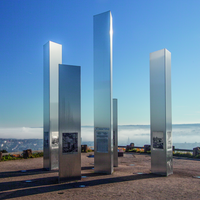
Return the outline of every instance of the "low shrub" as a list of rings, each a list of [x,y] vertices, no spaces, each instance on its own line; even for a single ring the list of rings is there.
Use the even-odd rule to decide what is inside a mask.
[[[193,158],[193,154],[189,152],[185,153],[177,152],[173,152],[173,156],[186,157]]]
[[[144,149],[142,149],[136,148],[138,149],[134,148],[132,149],[131,149],[127,152],[133,152],[140,153],[144,153]]]
[[[15,160],[19,159],[23,159],[23,157],[18,155],[17,156],[15,155],[8,154],[10,155],[6,155],[2,156],[1,162],[2,161]],[[33,153],[30,158],[34,158],[43,157],[43,152],[39,152],[37,153]]]
[[[137,149],[133,148],[134,149],[131,149],[127,152],[137,152]]]
[[[87,152],[93,152],[93,150],[89,149],[85,152],[89,153]]]
[[[194,157],[199,159],[200,158],[200,154],[199,154]]]
[[[23,159],[20,157],[15,157],[9,154],[9,155],[2,156],[1,162],[2,161],[6,161],[10,160]]]
[[[43,157],[44,153],[43,155],[43,152],[39,152],[37,153],[33,153],[31,156],[31,158],[34,158]]]
[[[139,149],[139,151],[138,149],[139,153],[144,153],[144,149]]]

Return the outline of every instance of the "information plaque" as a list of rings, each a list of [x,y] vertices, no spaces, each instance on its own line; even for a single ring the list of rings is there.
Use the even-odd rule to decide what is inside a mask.
[[[63,154],[70,153],[78,153],[78,134],[77,132],[75,133],[62,133],[62,152]]]
[[[96,133],[97,141],[97,152],[104,153],[108,153],[108,132],[103,132],[99,131]]]
[[[153,132],[153,149],[163,149],[164,142],[163,133],[164,132]]]

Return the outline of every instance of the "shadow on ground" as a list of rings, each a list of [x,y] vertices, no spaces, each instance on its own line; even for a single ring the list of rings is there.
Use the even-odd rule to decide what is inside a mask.
[[[44,170],[42,167],[41,169],[37,169],[25,170],[16,171],[4,172],[0,172],[0,179],[2,178],[17,177],[21,176],[34,175],[38,174],[51,173],[60,172],[57,170],[50,170],[52,171]],[[81,167],[81,170],[88,170],[93,168],[95,166],[91,166],[87,167]]]
[[[0,172],[0,179],[3,178],[16,177],[21,176],[34,175],[39,174],[50,173],[54,173],[59,171],[57,170],[53,170],[51,171],[45,170],[42,168],[38,169],[24,170],[17,171],[5,172]]]
[[[56,176],[49,177],[45,178],[33,179],[29,179],[29,180],[33,181],[28,183],[24,181],[16,181],[0,183],[0,199],[7,199],[26,196],[51,192],[70,189],[75,188],[80,188],[81,185],[85,185],[87,187],[91,187],[93,186],[106,184],[137,180],[142,179],[146,179],[160,177],[159,175],[151,174],[142,174],[138,175],[138,174],[120,177],[111,177],[98,179],[98,177],[102,176],[103,175],[92,173],[86,173],[88,174],[83,174],[84,176],[89,177],[97,177],[97,179],[95,180],[72,182],[58,183],[58,177]],[[37,170],[29,170],[23,175],[34,175],[38,173],[36,172],[42,173],[40,168]],[[43,173],[51,173],[51,171],[43,171],[42,169]],[[15,175],[13,171],[10,175]],[[1,172],[0,177],[1,179],[2,177],[3,172],[2,174]],[[89,168],[85,168],[86,169],[91,169],[91,167],[87,167]],[[82,168],[84,171],[84,167]],[[15,173],[19,173],[19,171]]]

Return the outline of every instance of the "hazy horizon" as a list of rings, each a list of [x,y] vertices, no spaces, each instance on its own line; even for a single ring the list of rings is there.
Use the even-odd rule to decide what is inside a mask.
[[[118,144],[121,145],[126,145],[132,142],[136,144],[134,145],[139,145],[150,144],[150,125],[118,125]],[[196,124],[173,124],[172,127],[172,135],[173,143],[186,143],[184,142],[191,143],[200,142],[200,124],[194,123]],[[13,128],[15,127],[11,128],[0,128],[0,138],[15,139],[43,139],[43,129],[42,127],[38,128],[25,127],[21,127]],[[92,126],[82,126],[81,129],[81,133],[82,141],[94,141],[94,127]]]

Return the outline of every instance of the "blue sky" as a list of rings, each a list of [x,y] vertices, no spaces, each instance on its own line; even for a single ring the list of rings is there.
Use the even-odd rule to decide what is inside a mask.
[[[171,65],[172,87],[172,124],[183,123],[200,123],[200,94],[199,90],[200,82],[199,76],[200,70],[199,48],[200,44],[200,17],[199,13],[200,7],[200,1],[178,0],[174,1],[146,0],[125,0],[121,1],[111,0],[38,0],[25,1],[21,0],[0,0],[0,127],[43,127],[43,45],[50,40],[62,44],[63,52],[63,64],[81,65],[82,125],[93,125],[93,15],[111,10],[113,17],[113,98],[118,98],[118,123],[122,125],[129,124],[150,124],[149,58],[149,53],[166,48],[172,53]]]

